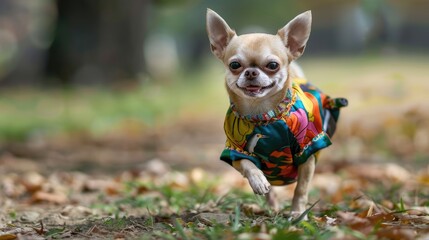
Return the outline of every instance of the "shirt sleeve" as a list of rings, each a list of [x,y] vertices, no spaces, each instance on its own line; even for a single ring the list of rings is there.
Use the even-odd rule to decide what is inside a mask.
[[[308,143],[305,146],[300,152],[300,153],[294,155],[294,163],[298,165],[303,163],[307,161],[307,160],[311,155],[315,154],[320,150],[329,146],[332,144],[330,139],[328,135],[324,132],[321,132],[316,136]]]
[[[227,139],[225,149],[223,150],[221,154],[220,159],[230,165],[232,165],[233,161],[237,161],[239,160],[246,159],[252,161],[260,170],[261,168],[261,163],[259,159],[253,154],[247,152],[237,147],[234,147]]]

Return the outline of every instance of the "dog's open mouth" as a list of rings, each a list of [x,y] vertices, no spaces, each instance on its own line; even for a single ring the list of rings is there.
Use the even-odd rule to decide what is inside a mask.
[[[272,82],[272,83],[266,86],[250,85],[243,87],[241,87],[237,85],[237,87],[243,90],[247,95],[254,96],[263,92],[265,90],[274,87],[275,83],[276,82]]]

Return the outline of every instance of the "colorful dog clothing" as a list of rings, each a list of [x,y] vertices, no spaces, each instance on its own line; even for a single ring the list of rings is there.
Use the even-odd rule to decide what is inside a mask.
[[[286,96],[277,108],[266,113],[257,115],[241,116],[235,110],[234,105],[230,106],[226,115],[224,127],[227,138],[226,147],[219,158],[231,165],[233,161],[247,159],[253,162],[265,175],[272,185],[285,185],[296,181],[299,165],[307,161],[310,156],[332,144],[330,139],[333,135],[341,107],[347,106],[347,100],[342,98],[333,99],[326,95],[303,79],[294,79],[292,89],[288,90]]]

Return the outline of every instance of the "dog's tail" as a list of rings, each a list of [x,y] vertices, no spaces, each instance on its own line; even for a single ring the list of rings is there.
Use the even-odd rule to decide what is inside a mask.
[[[329,98],[325,104],[324,109],[323,130],[324,131],[328,134],[328,136],[332,137],[335,132],[338,119],[340,111],[340,108],[345,107],[348,105],[348,100],[344,98]]]

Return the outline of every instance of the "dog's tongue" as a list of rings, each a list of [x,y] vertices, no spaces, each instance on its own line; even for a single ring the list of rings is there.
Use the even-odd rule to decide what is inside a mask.
[[[246,89],[248,91],[252,92],[256,92],[260,91],[261,87],[260,86],[256,86],[250,85],[251,86],[247,86]]]

